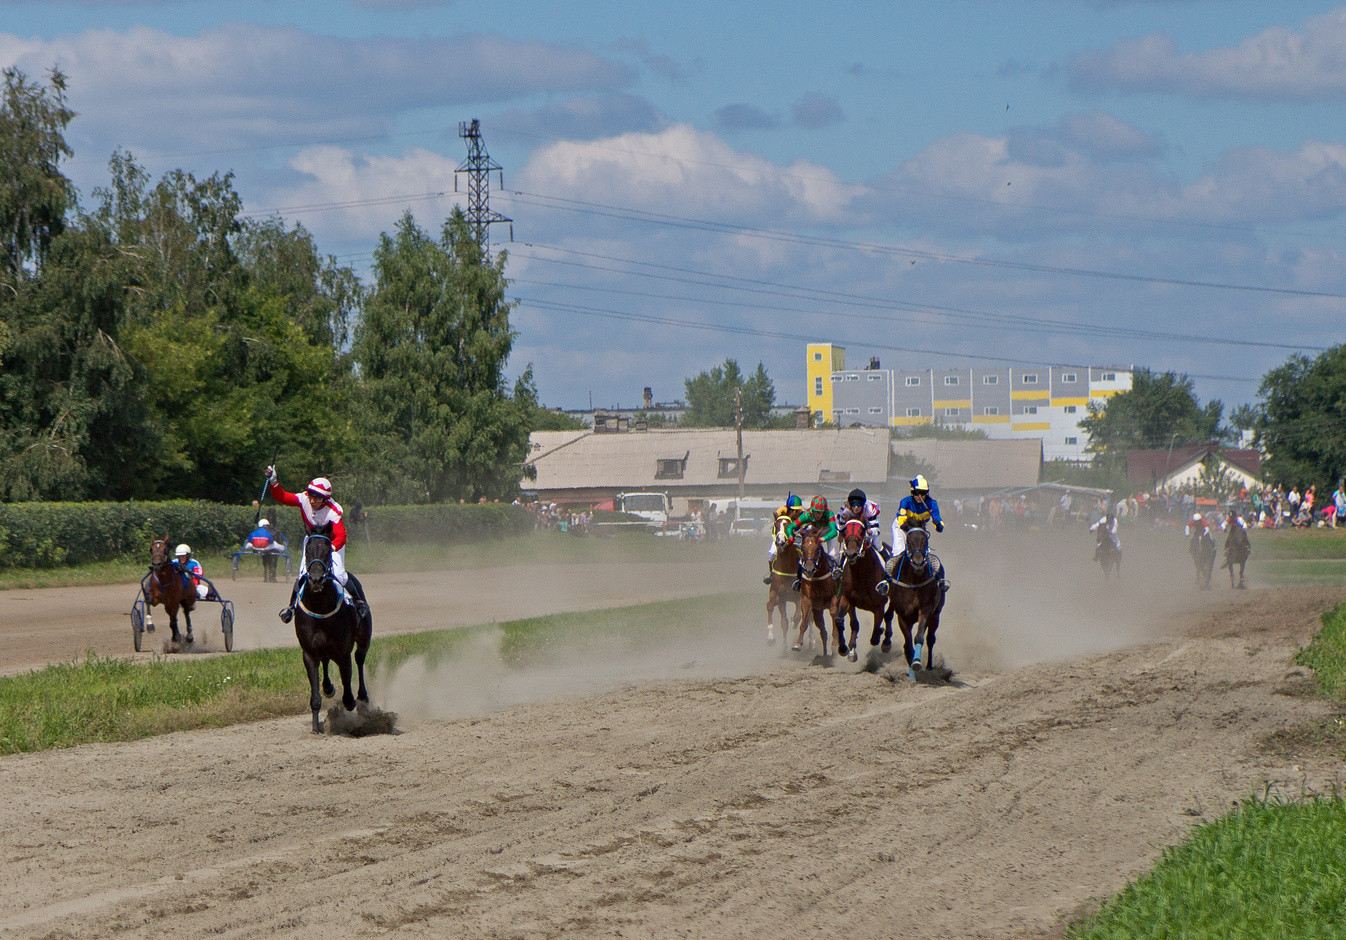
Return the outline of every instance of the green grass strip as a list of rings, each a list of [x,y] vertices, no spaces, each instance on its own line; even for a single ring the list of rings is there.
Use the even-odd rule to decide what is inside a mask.
[[[1067,935],[1078,940],[1131,940],[1138,938],[1170,938],[1174,940],[1229,940],[1233,938],[1341,938],[1346,925],[1346,803],[1339,797],[1296,803],[1249,800],[1228,817],[1199,827],[1186,844],[1166,850],[1152,872],[1127,887],[1086,924],[1073,928]]]
[[[0,679],[0,754],[31,752],[97,742],[121,742],[177,731],[226,726],[248,721],[307,713],[309,691],[298,648],[240,652],[226,655],[158,657],[148,664],[92,654],[81,660]],[[510,667],[521,668],[546,660],[554,645],[564,642],[570,650],[591,643],[596,650],[609,651],[615,641],[635,645],[655,644],[676,627],[685,637],[688,627],[711,632],[728,623],[741,623],[758,605],[754,596],[726,594],[389,637],[375,638],[366,667],[371,686],[379,674],[420,655],[434,663],[452,658],[464,645],[486,634],[498,636],[500,659]]]
[[[1318,687],[1323,694],[1340,701],[1346,700],[1346,603],[1322,616],[1322,626],[1309,644],[1297,654],[1295,662],[1313,669]]]

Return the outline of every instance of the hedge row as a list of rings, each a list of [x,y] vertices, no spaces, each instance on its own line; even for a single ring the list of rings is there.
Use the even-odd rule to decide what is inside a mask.
[[[162,502],[103,503],[0,503],[0,567],[54,567],[130,556],[148,558],[150,542],[166,535],[171,543],[187,542],[198,555],[238,546],[252,528],[257,509],[252,507],[181,500]],[[485,505],[447,504],[443,505],[378,507],[368,510],[368,532],[372,540],[390,542],[465,542],[530,531],[534,522],[531,513],[519,507],[495,504]],[[297,510],[267,504],[263,511],[294,541],[302,530]]]

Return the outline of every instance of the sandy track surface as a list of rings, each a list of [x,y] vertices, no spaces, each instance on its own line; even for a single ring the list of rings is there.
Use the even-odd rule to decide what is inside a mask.
[[[686,596],[686,584],[695,582],[703,594],[741,588],[743,578],[711,562],[633,563],[575,563],[549,566],[518,565],[400,574],[371,574],[362,577],[375,617],[376,636],[509,620],[561,612],[619,606]],[[88,649],[105,656],[134,657],[129,612],[137,596],[136,585],[107,585],[94,587],[0,591],[0,674],[11,674],[83,656]],[[281,623],[276,615],[289,599],[289,583],[265,584],[256,577],[233,582],[226,574],[215,582],[218,589],[236,605],[235,650],[295,645],[294,627]],[[220,647],[220,604],[201,602],[192,618],[197,634]],[[153,609],[156,632],[145,636],[143,659],[163,649],[169,635],[168,620],[161,607]],[[483,584],[498,588],[489,594],[482,591]]]
[[[1128,595],[1101,594],[1095,581],[1080,581],[1080,595],[1105,628],[1092,629],[1085,611],[1018,609],[1013,584],[993,583],[993,559],[982,557],[986,589],[965,578],[941,642],[960,684],[926,685],[851,668],[739,653],[733,676],[645,681],[610,691],[456,718],[419,718],[401,736],[349,739],[309,735],[306,717],[0,760],[0,834],[7,884],[0,902],[0,932],[35,937],[481,936],[486,937],[1055,937],[1073,914],[1143,871],[1193,825],[1268,787],[1292,797],[1342,783],[1343,768],[1330,757],[1274,746],[1277,734],[1325,717],[1330,707],[1303,693],[1309,678],[1291,659],[1346,589],[1259,590],[1188,595],[1184,605],[1167,604],[1143,583]],[[1054,646],[1058,661],[1044,663],[1029,637]],[[757,627],[748,643],[725,642],[726,649],[763,649]],[[384,700],[400,708],[407,692],[383,689]]]

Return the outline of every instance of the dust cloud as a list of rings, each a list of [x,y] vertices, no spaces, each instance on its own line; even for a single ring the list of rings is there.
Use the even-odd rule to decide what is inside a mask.
[[[1107,584],[1092,557],[1093,539],[1082,530],[1009,533],[995,539],[977,531],[936,535],[931,546],[945,562],[952,587],[937,636],[936,659],[959,677],[1000,672],[1036,663],[1097,655],[1160,636],[1174,614],[1213,602],[1221,591],[1196,592],[1183,540],[1167,533],[1124,531],[1122,578]],[[670,621],[661,636],[635,638],[617,621],[600,633],[554,639],[543,656],[519,664],[501,657],[502,630],[476,630],[451,658],[433,661],[417,656],[394,667],[371,660],[371,693],[380,706],[397,712],[405,722],[473,716],[526,703],[577,698],[664,679],[737,677],[780,669],[808,668],[817,650],[785,655],[778,627],[776,645],[767,646],[765,625],[764,548],[754,541],[732,547],[708,546],[721,570],[739,589],[708,622]],[[837,673],[876,671],[878,651],[867,647],[871,616],[860,612],[860,664],[833,657],[828,664]],[[706,592],[702,581],[679,581],[673,567],[661,587],[690,596]],[[894,625],[895,657],[901,657],[901,636]]]

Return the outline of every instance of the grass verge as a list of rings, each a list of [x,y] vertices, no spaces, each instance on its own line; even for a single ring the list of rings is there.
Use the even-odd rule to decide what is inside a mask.
[[[1263,938],[1340,938],[1346,919],[1346,802],[1337,797],[1290,803],[1255,798],[1244,802],[1232,815],[1200,827],[1186,844],[1166,850],[1152,872],[1135,881],[1109,902],[1097,916],[1066,934],[1075,940],[1133,940],[1137,938],[1181,938],[1185,940],[1225,940],[1232,937]]]
[[[1176,938],[1200,940],[1234,937],[1341,938],[1346,920],[1346,800],[1336,796],[1295,802],[1258,798],[1248,799],[1227,817],[1198,827],[1185,844],[1167,849],[1153,871],[1131,884],[1086,922],[1071,929],[1066,936],[1079,940],[1111,940],[1123,938]],[[1322,628],[1295,661],[1313,669],[1319,692],[1338,701],[1346,701],[1346,604],[1322,615]]]
[[[171,732],[225,726],[256,720],[308,713],[308,686],[298,648],[279,650],[258,650],[217,656],[161,657],[148,664],[90,654],[86,659],[0,679],[0,754],[31,752],[97,742],[123,742]],[[487,631],[499,633],[499,656],[506,666],[517,669],[546,660],[554,644],[583,645],[588,640],[606,645],[615,634],[633,646],[655,642],[674,622],[708,629],[755,608],[752,599],[737,593],[535,618],[375,639],[367,666],[372,685],[381,671],[394,668],[414,656],[424,656],[432,663],[453,657],[458,649]]]

